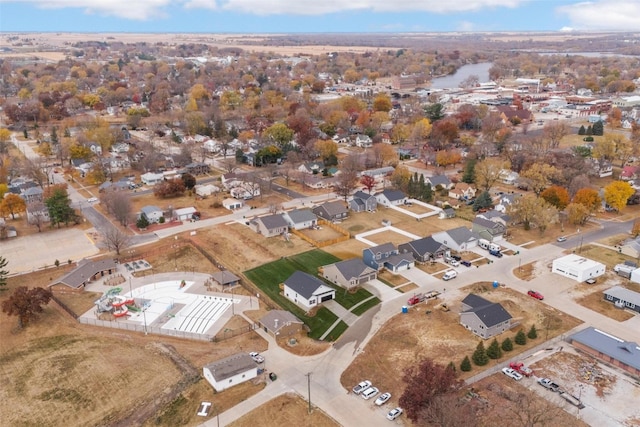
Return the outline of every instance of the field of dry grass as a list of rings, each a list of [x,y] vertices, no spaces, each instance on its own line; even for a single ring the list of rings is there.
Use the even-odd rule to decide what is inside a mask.
[[[295,394],[285,394],[278,397],[257,408],[230,424],[231,427],[251,427],[265,425],[267,419],[269,425],[278,426],[317,427],[337,427],[340,425],[316,407],[309,415],[307,402]]]

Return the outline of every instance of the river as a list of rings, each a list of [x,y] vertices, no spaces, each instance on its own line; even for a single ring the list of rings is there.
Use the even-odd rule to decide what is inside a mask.
[[[460,83],[472,75],[478,76],[478,83],[489,82],[489,70],[493,65],[493,63],[479,63],[477,64],[470,64],[460,67],[454,74],[442,77],[439,77],[432,80],[430,88],[435,89],[442,89],[459,88]]]

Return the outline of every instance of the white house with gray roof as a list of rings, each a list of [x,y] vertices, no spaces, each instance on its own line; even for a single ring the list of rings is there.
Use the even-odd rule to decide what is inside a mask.
[[[326,301],[335,299],[335,289],[328,286],[321,280],[304,272],[296,271],[284,282],[284,296],[296,304],[307,310],[308,310]]]
[[[271,237],[281,235],[286,232],[288,232],[288,225],[282,214],[273,214],[261,217],[257,217],[250,221],[249,226],[258,233],[266,237]]]
[[[488,339],[510,329],[512,316],[498,303],[494,303],[472,293],[462,300],[462,309],[460,315],[460,323],[466,328],[476,335],[484,339]]]
[[[309,209],[294,209],[283,214],[284,219],[288,224],[290,228],[297,230],[305,229],[317,226],[317,216]]]
[[[443,257],[448,248],[445,245],[435,240],[431,235],[423,238],[414,240],[406,243],[401,244],[397,247],[400,253],[405,253],[409,252],[413,254],[415,260],[419,262],[425,262],[433,260],[437,258]]]
[[[604,291],[603,292],[605,300],[612,302],[617,305],[633,311],[640,314],[640,293],[638,293],[620,286],[615,286]]]
[[[377,271],[367,265],[359,258],[355,258],[343,261],[321,267],[322,268],[322,276],[331,282],[344,288],[349,289],[357,287],[377,278]]]
[[[460,252],[467,251],[477,246],[479,236],[464,226],[462,226],[457,228],[432,234],[433,239],[448,247],[450,249]]]
[[[378,204],[385,206],[396,206],[403,205],[407,202],[408,198],[405,193],[400,190],[386,189],[375,194],[376,199]]]
[[[482,238],[490,241],[491,242],[495,242],[503,240],[504,234],[506,231],[506,227],[502,223],[498,222],[494,222],[490,220],[480,217],[476,216],[473,220],[472,225],[472,231],[478,234]]]
[[[203,375],[208,382],[212,385],[217,392],[221,392],[233,386],[250,380],[258,376],[258,367],[255,361],[250,357],[248,353],[237,353],[228,357],[211,363],[203,367]]]
[[[429,177],[425,177],[426,183],[430,183],[433,189],[436,189],[438,186],[442,188],[450,189],[454,188],[455,184],[453,184],[449,178],[445,175],[436,175]]]
[[[158,223],[164,215],[163,210],[156,206],[148,205],[141,208],[141,213],[140,215],[145,217],[149,223]]]

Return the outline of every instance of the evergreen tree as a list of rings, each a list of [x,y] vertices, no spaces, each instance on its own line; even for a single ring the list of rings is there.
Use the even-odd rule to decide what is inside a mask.
[[[586,130],[584,126],[585,125],[581,125],[578,132],[578,135],[585,135],[586,131]]]
[[[489,208],[494,205],[490,195],[488,191],[484,191],[475,200],[472,208],[475,213],[481,209]]]
[[[472,356],[472,359],[474,363],[478,366],[482,366],[486,365],[489,361],[489,357],[488,357],[482,341],[480,341],[477,347]]]
[[[465,356],[465,357],[461,363],[460,366],[460,370],[464,372],[468,372],[472,370],[472,366],[470,360],[468,356]]]
[[[48,210],[52,226],[58,226],[59,229],[61,223],[67,225],[72,221],[76,219],[75,211],[71,206],[71,201],[65,189],[54,189],[52,196],[45,200],[45,204]]]
[[[527,337],[530,339],[536,339],[537,337],[537,331],[535,327],[535,325],[532,325],[528,333],[527,332]]]
[[[477,162],[477,159],[473,158],[466,161],[464,172],[462,179],[462,182],[469,184],[470,184],[474,183],[475,177],[475,166]]]
[[[53,145],[57,145],[59,142],[57,131],[57,127],[53,125],[50,137],[51,139],[51,144]]]
[[[449,369],[450,369],[455,372],[456,370],[455,363],[454,365],[453,361],[450,361],[447,367]]]
[[[64,130],[64,137],[69,138],[71,137],[71,133],[69,128],[67,127],[65,127]]]
[[[491,359],[498,359],[503,356],[502,355],[502,351],[498,342],[494,337],[494,339],[489,346],[486,351],[487,356]]]
[[[586,132],[586,135],[591,136],[589,135],[593,135],[593,130],[591,125],[588,125]]]
[[[136,223],[136,227],[139,229],[145,229],[150,225],[145,215],[140,215]]]
[[[425,202],[431,202],[433,198],[433,191],[430,183],[427,183],[425,187],[424,186],[423,196],[424,197],[422,197]]]
[[[26,140],[28,137],[28,132],[26,128],[24,128],[23,131],[23,135]]]
[[[593,135],[600,136],[602,136],[604,133],[604,126],[602,121],[597,121],[599,122],[594,123],[592,130],[593,130]]]
[[[4,269],[7,266],[8,262],[3,256],[0,256],[0,291],[5,289],[5,288],[7,284],[7,277],[9,273],[9,271]]]
[[[511,339],[507,337],[502,343],[501,346],[502,350],[506,352],[509,352],[513,350],[513,343]]]
[[[525,345],[527,340],[526,336],[523,330],[521,330],[523,329],[519,330],[514,339],[515,343],[519,345]]]

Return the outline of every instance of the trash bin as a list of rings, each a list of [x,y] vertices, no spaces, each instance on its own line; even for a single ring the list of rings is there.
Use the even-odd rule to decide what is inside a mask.
[[[402,306],[402,313],[406,313],[404,314],[408,313],[408,307],[406,306]]]
[[[269,378],[271,381],[275,381],[277,379],[277,375],[275,373],[271,372],[270,374],[269,372]]]

